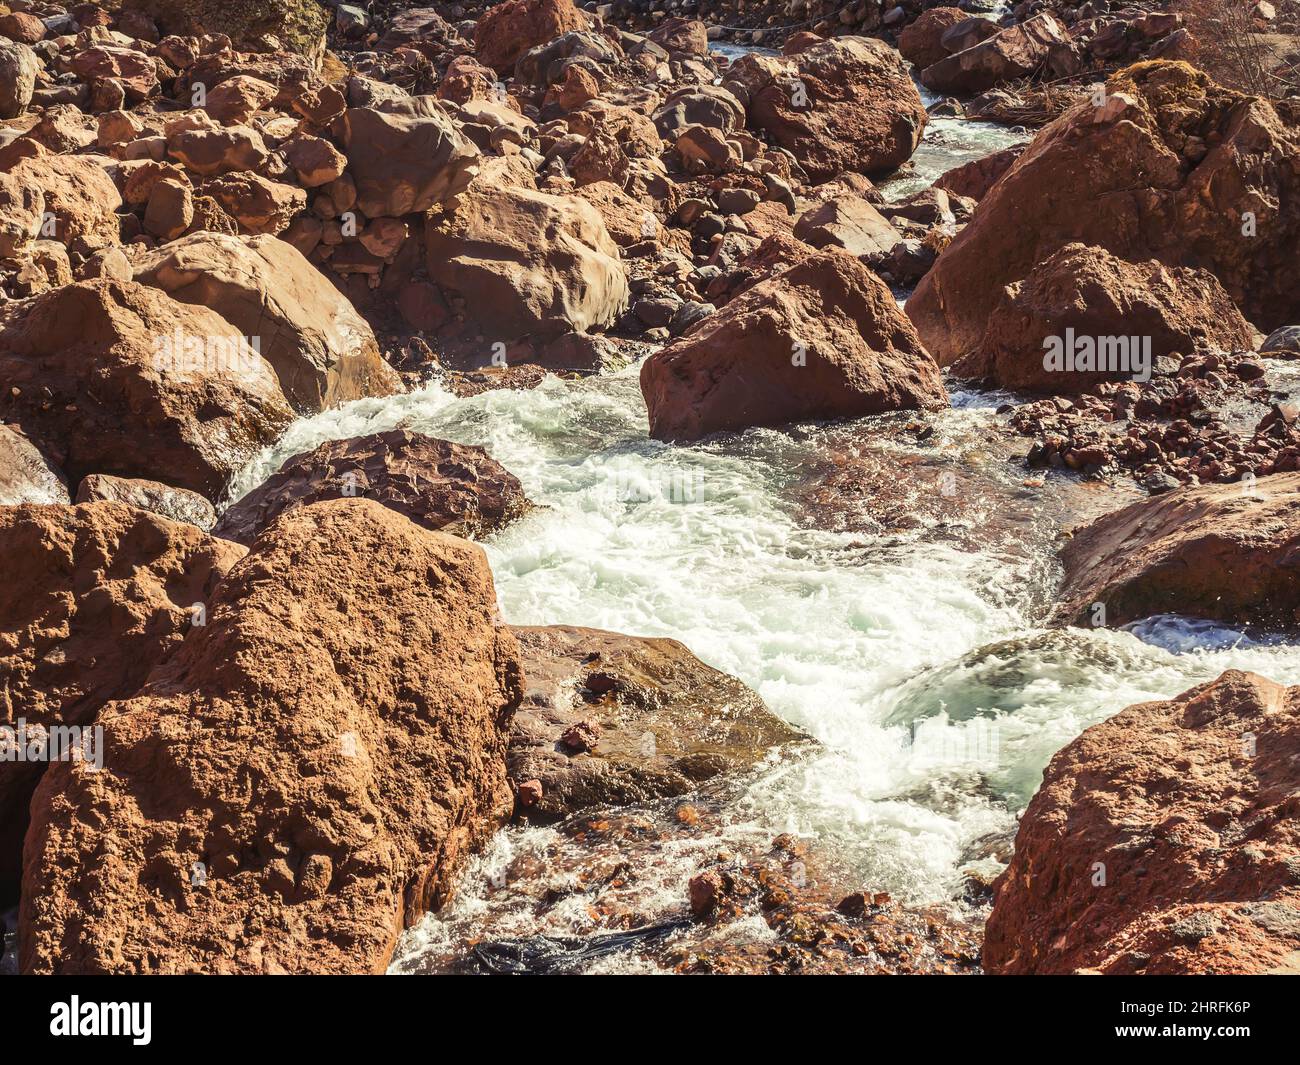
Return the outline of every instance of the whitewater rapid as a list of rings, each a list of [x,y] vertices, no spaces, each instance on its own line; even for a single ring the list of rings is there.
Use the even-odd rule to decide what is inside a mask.
[[[999,862],[982,841],[1007,839],[1051,755],[1086,727],[1135,702],[1174,695],[1229,668],[1253,669],[1282,683],[1300,683],[1300,650],[1291,644],[1254,641],[1223,627],[1168,617],[1125,630],[1044,630],[1039,622],[1057,576],[1053,559],[1060,529],[1052,482],[1025,488],[1025,470],[990,448],[997,398],[958,393],[923,444],[902,447],[873,418],[845,426],[755,430],[684,448],[651,442],[634,366],[618,375],[571,381],[550,377],[537,389],[456,398],[436,382],[408,395],[362,400],[299,422],[240,475],[231,498],[261,482],[287,458],[322,442],[400,427],[482,447],[518,477],[538,509],[485,542],[505,620],[518,624],[574,624],[681,640],[705,661],[746,681],[777,713],[819,741],[814,749],[774,756],[731,800],[722,837],[754,844],[786,831],[814,841],[862,883],[920,903],[955,899],[966,869],[995,873]],[[848,441],[879,438],[879,458],[926,491],[938,490],[926,463],[961,471],[953,492],[980,491],[991,499],[952,528],[939,521],[878,533],[818,528],[797,488],[809,470]],[[421,936],[443,936],[476,913],[476,877],[485,883],[520,854],[558,845],[552,829],[511,829],[467,872],[459,901],[408,939],[403,958],[419,957]],[[700,846],[681,843],[649,911],[680,909]],[[563,916],[563,931],[582,931],[583,917]]]

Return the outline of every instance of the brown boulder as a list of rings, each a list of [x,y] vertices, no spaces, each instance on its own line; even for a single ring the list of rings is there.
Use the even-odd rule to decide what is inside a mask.
[[[53,504],[70,502],[69,488],[61,472],[17,427],[0,423],[0,506],[6,507],[26,503]]]
[[[222,125],[244,125],[260,110],[268,105],[278,94],[277,86],[258,78],[243,74],[228,78],[207,92],[205,109],[209,115]]]
[[[343,145],[357,192],[357,208],[368,217],[395,216],[424,211],[447,201],[465,190],[478,172],[479,152],[439,107],[435,97],[417,97],[383,103],[379,108],[349,108],[344,115]]]
[[[272,180],[251,172],[227,173],[203,183],[200,193],[213,199],[237,223],[242,234],[274,236],[285,230],[306,207],[307,197],[303,189],[286,183]]]
[[[1300,687],[1286,688],[1251,673],[1230,671],[1171,700],[1134,705],[1086,731],[1051,760],[1040,789],[1020,819],[1012,862],[997,882],[982,953],[984,969],[996,974],[1295,974],[1300,956],[1300,893],[1295,872],[1300,860],[1300,822],[1296,819],[1295,766],[1300,757]]]
[[[197,493],[150,480],[118,477],[104,474],[92,474],[83,478],[77,490],[75,502],[79,504],[105,501],[118,503],[156,514],[173,521],[191,524],[206,532],[211,530],[216,522],[216,512],[211,502]]]
[[[919,143],[926,120],[926,112],[904,61],[894,49],[880,40],[858,37],[841,37],[817,43],[790,60],[767,60],[772,66],[759,66],[749,55],[734,64],[748,81],[750,126],[767,132],[778,145],[790,150],[813,182],[827,181],[844,170],[868,174],[891,171],[909,160]]]
[[[935,7],[924,11],[898,35],[898,49],[902,56],[920,70],[932,65],[948,55],[950,51],[939,42],[946,30],[971,19],[967,13],[956,7]]]
[[[510,813],[512,798],[505,771],[506,729],[521,695],[517,646],[508,630],[498,625],[491,573],[481,548],[423,528],[371,500],[335,500],[293,510],[270,528],[216,589],[205,619],[135,697],[108,705],[99,713],[109,759],[97,774],[76,763],[52,765],[35,796],[26,844],[20,930],[20,967],[27,973],[377,973],[385,971],[400,931],[446,900],[459,865]]]
[[[5,305],[0,315],[0,419],[15,423],[74,480],[98,472],[160,480],[215,498],[235,471],[278,436],[293,417],[270,366],[252,351],[237,330],[212,310],[179,303],[158,290],[130,282],[99,280],[65,285],[34,298]]]
[[[115,184],[96,157],[43,155],[22,160],[10,173],[23,184],[38,187],[42,190],[46,211],[53,216],[53,232],[47,234],[70,249],[84,253],[120,243],[120,224],[116,212],[122,205],[122,199]]]
[[[939,60],[921,71],[920,80],[928,88],[936,92],[971,95],[983,92],[1003,82],[1029,77],[1037,72],[1046,64],[1050,48],[1068,40],[1061,26],[1050,14],[1043,13],[1002,31],[982,42]]]
[[[744,292],[673,344],[644,361],[640,381],[649,412],[651,437],[666,440],[694,440],[713,432],[810,420],[853,417],[901,409],[936,409],[947,405],[947,395],[939,372],[884,283],[856,259],[839,249],[826,249]]]
[[[580,198],[555,196],[519,187],[477,187],[463,198],[454,212],[429,216],[425,232],[427,274],[448,296],[464,299],[467,327],[487,338],[483,354],[490,355],[492,342],[510,344],[524,337],[552,338],[571,329],[584,332],[610,324],[628,304],[628,279],[617,248],[595,208]]]
[[[244,553],[243,547],[203,535],[198,529],[114,502],[82,505],[0,507],[0,554],[6,575],[7,594],[0,598],[0,671],[6,679],[0,695],[0,725],[15,730],[22,719],[30,730],[60,726],[90,727],[105,702],[134,694],[152,667],[180,643],[193,622],[192,604],[206,602],[225,573]],[[39,762],[19,762],[0,758],[0,895],[9,900],[16,893],[30,798],[46,766]]]
[[[953,367],[959,376],[988,379],[1005,388],[1065,395],[1089,391],[1104,380],[1149,380],[1156,358],[1176,353],[1187,355],[1206,348],[1231,351],[1252,348],[1253,332],[1212,273],[1187,267],[1166,268],[1154,260],[1131,264],[1102,249],[1070,243],[1036,266],[1024,280],[1008,286],[989,320],[982,341]]]
[[[44,193],[29,170],[26,174],[14,173],[0,173],[0,259],[12,259],[21,257],[40,234],[44,220],[45,202]]]
[[[275,371],[285,395],[301,411],[316,411],[358,398],[391,394],[401,390],[400,376],[381,357],[373,331],[345,297],[292,246],[272,236],[240,237],[202,231],[169,244],[137,262],[135,280],[161,289],[184,303],[210,308],[245,334]]]
[[[1266,101],[1232,94],[1185,64],[1156,62],[1137,65],[1110,78],[1106,109],[1085,101],[1045,128],[984,197],[973,219],[943,252],[907,303],[907,312],[940,365],[948,365],[978,343],[1003,291],[1064,245],[1075,241],[1104,248],[1131,263],[1154,258],[1170,266],[1198,266],[1213,272],[1247,318],[1264,331],[1300,319],[1300,290],[1289,280],[1300,231],[1300,175],[1293,162],[1300,154],[1300,136]],[[1247,224],[1256,235],[1243,235]]]
[[[589,807],[638,803],[688,793],[716,775],[752,767],[773,747],[802,738],[801,734],[770,712],[757,694],[736,679],[704,664],[679,642],[566,626],[512,627],[519,643],[524,675],[524,696],[510,733],[508,763],[513,780],[539,782],[542,794],[528,807],[529,818],[549,822]],[[580,751],[565,750],[560,737],[584,724],[595,739]]]
[[[1014,145],[964,164],[947,171],[936,180],[933,187],[952,194],[980,201],[998,179],[1002,177],[1024,150],[1024,145]]]
[[[1054,618],[1063,623],[1090,624],[1095,604],[1104,604],[1106,625],[1121,625],[1163,612],[1240,623],[1260,623],[1292,628],[1300,618],[1300,473],[1265,476],[1253,482],[1185,487],[1123,508],[1076,532],[1060,553],[1066,570]]]
[[[331,441],[287,460],[273,476],[224,511],[214,534],[247,545],[284,512],[323,500],[356,496],[373,499],[426,528],[468,538],[482,538],[525,513],[530,505],[518,480],[480,448],[462,445],[399,429],[368,436]]]
[[[847,195],[833,197],[812,206],[799,217],[793,229],[793,235],[814,248],[838,247],[857,257],[877,258],[888,254],[904,237],[876,208],[860,197]]]
[[[272,35],[286,48],[299,56],[318,61],[324,50],[326,29],[329,23],[328,9],[313,0],[258,0],[252,3],[233,3],[228,0],[123,0],[123,9],[152,17],[162,33],[187,37],[201,37],[207,34],[226,34],[237,47],[256,47],[265,36]]]
[[[474,34],[475,53],[479,61],[501,74],[510,74],[520,56],[536,46],[543,45],[568,32],[587,29],[587,20],[570,0],[505,0],[488,8],[478,20]]]
[[[199,118],[179,120],[168,126],[166,134],[166,151],[188,169],[201,176],[258,171],[265,166],[268,156],[266,146],[259,132],[247,126],[233,125],[226,127],[218,126],[205,116]]]
[[[47,31],[44,22],[36,15],[26,12],[10,12],[0,17],[0,35],[13,41],[28,45],[32,45],[43,39]]]

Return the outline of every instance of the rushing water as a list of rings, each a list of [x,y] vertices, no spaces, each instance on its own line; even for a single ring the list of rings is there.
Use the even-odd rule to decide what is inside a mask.
[[[1224,628],[1167,617],[1124,631],[1043,630],[1037,622],[1052,590],[1060,505],[1057,482],[1025,487],[1024,472],[994,447],[992,398],[958,394],[923,444],[907,443],[896,419],[867,420],[843,426],[752,431],[685,448],[651,442],[635,367],[617,375],[570,381],[551,378],[532,391],[496,391],[460,400],[435,383],[409,395],[360,401],[295,424],[282,441],[243,472],[235,494],[260,482],[286,458],[321,442],[401,426],[484,448],[518,476],[539,508],[486,543],[504,616],[515,624],[569,623],[681,639],[706,661],[750,683],[773,709],[820,742],[810,751],[775,757],[728,798],[717,838],[741,846],[790,831],[817,842],[853,878],[906,899],[929,902],[955,897],[963,868],[997,869],[983,841],[1007,837],[1051,754],[1089,725],[1136,701],[1175,694],[1232,666],[1255,669],[1281,682],[1300,683],[1300,651],[1287,644],[1254,643]],[[818,470],[856,441],[891,478],[921,500],[948,491],[957,515],[874,528],[810,512],[805,489]],[[563,845],[552,829],[509,830],[467,873],[458,902],[408,936],[396,967],[418,969],[422,951],[455,936],[531,933],[532,911],[493,917],[481,894],[511,861]],[[714,842],[706,838],[660,855],[666,871],[639,907],[652,916],[681,911],[686,881]],[[548,917],[550,931],[583,932],[585,916],[561,909]]]

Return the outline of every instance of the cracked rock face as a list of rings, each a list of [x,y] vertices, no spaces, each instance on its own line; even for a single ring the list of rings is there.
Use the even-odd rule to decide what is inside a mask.
[[[509,630],[497,624],[492,578],[483,551],[465,541],[423,529],[374,501],[344,498],[297,509],[281,518],[224,580],[208,604],[205,620],[135,695],[101,709],[107,759],[98,771],[79,761],[52,764],[33,800],[20,919],[20,963],[25,972],[98,973],[254,972],[363,973],[384,971],[400,930],[443,901],[462,859],[507,817],[513,804],[504,762],[506,731],[521,694],[517,646]]]
[[[1300,971],[1300,840],[1295,813],[1295,759],[1300,746],[1300,688],[1286,688],[1251,673],[1233,671],[1171,700],[1135,705],[1090,728],[1056,755],[1045,772],[1043,784],[1021,818],[1011,865],[998,879],[982,957],[988,972],[1016,974],[1088,971],[1112,974],[1289,973]]]

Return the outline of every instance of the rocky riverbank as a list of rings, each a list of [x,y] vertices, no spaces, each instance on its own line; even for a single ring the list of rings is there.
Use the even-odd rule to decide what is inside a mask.
[[[1300,948],[1285,767],[1300,675],[1299,302],[1290,272],[1300,240],[1300,100],[1285,76],[1294,5],[1255,5],[1263,91],[1247,92],[1216,64],[1201,11],[1174,6],[753,2],[442,5],[9,1],[0,14],[0,551],[13,591],[0,610],[0,910],[17,906],[10,961],[28,973],[502,971],[849,972],[1282,971]]]

